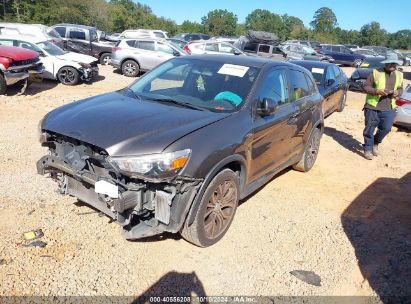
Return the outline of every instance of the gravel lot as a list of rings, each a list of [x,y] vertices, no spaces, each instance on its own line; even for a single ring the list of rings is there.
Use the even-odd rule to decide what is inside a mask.
[[[359,153],[362,140],[364,94],[349,92],[346,109],[341,113],[335,113],[328,118],[317,162],[312,170],[306,174],[290,170],[281,174],[241,204],[231,227],[222,241],[209,248],[197,248],[175,235],[166,235],[141,241],[127,241],[122,238],[119,226],[100,216],[91,209],[77,203],[75,198],[57,195],[55,182],[36,174],[35,162],[46,152],[37,142],[37,124],[44,114],[57,107],[75,100],[122,88],[133,80],[113,72],[112,67],[100,67],[101,75],[97,82],[69,87],[49,81],[33,84],[25,96],[17,96],[13,90],[10,97],[0,95],[0,295],[124,295],[136,297],[151,295],[272,295],[378,295],[382,297],[392,295],[411,295],[411,136],[408,131],[394,128],[381,147],[382,155],[373,161],[364,160]],[[45,235],[41,240],[47,242],[46,248],[25,248],[21,233],[41,227]],[[321,279],[321,286],[309,285],[289,273],[294,270],[314,271]],[[344,68],[349,77],[353,69]]]

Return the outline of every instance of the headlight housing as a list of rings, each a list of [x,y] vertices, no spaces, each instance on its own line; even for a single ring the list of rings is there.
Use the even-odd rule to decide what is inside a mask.
[[[125,174],[134,177],[157,179],[162,178],[169,178],[173,177],[184,168],[188,161],[191,154],[191,149],[186,149],[180,151],[147,155],[137,156],[113,157],[108,157],[108,162]]]
[[[39,142],[42,143],[46,141],[45,134],[42,129],[44,121],[46,120],[47,116],[46,114],[39,122],[37,128],[37,134]]]
[[[83,63],[79,63],[79,65],[83,68],[87,69],[91,68],[91,65],[89,64]]]

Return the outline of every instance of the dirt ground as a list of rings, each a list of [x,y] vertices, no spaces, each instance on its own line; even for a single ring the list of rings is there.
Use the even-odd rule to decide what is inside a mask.
[[[365,160],[361,155],[364,94],[348,92],[347,106],[342,113],[335,113],[326,119],[326,127],[317,161],[313,169],[307,173],[287,170],[241,204],[231,227],[225,237],[213,247],[203,249],[193,246],[176,235],[166,235],[141,241],[127,241],[122,238],[119,226],[85,206],[75,204],[76,198],[57,195],[55,182],[36,174],[35,162],[46,152],[37,141],[37,124],[44,114],[57,107],[72,101],[122,88],[133,80],[113,72],[112,67],[100,67],[101,75],[96,82],[70,87],[48,81],[32,85],[25,96],[17,96],[13,90],[10,96],[0,96],[0,295],[125,295],[135,297],[166,295],[184,296],[195,295],[268,295],[354,295],[386,297],[393,295],[411,295],[411,134],[406,130],[394,128],[381,147],[381,155],[372,161]],[[22,242],[22,232],[37,228],[43,229],[46,248],[25,248]],[[321,286],[310,285],[291,274],[294,270],[312,271],[321,278]],[[343,68],[347,75],[351,76],[352,68]]]

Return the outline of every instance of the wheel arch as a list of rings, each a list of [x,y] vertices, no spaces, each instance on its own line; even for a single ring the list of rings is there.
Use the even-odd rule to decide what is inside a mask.
[[[246,181],[246,174],[247,170],[246,161],[244,157],[238,154],[234,154],[227,157],[222,160],[215,165],[209,172],[205,178],[202,184],[189,209],[188,214],[186,218],[186,223],[183,222],[183,225],[190,225],[193,223],[195,215],[195,211],[199,205],[202,197],[206,189],[215,176],[220,172],[225,169],[230,169],[238,175],[240,187],[239,192],[241,193],[245,187]]]
[[[131,57],[127,57],[123,59],[122,60],[120,64],[120,68],[122,67],[123,63],[129,60],[131,60],[135,62],[139,65],[139,66],[141,70],[141,65],[139,61],[136,59]]]

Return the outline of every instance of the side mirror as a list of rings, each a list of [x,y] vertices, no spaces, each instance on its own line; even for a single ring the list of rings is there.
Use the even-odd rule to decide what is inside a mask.
[[[173,55],[177,57],[181,55],[179,52],[174,50],[173,53]]]
[[[236,50],[234,51],[234,55],[241,55],[242,53],[240,51]]]
[[[39,56],[42,57],[46,57],[45,53],[41,51],[38,51]]]
[[[260,103],[259,108],[257,108],[257,113],[261,116],[266,116],[270,115],[275,112],[276,112],[279,106],[277,101],[275,101],[272,99],[268,98],[264,98]]]
[[[327,86],[330,86],[334,84],[335,83],[335,79],[328,79],[326,83]]]
[[[397,70],[401,72],[403,72],[403,68],[402,67],[398,67]]]

